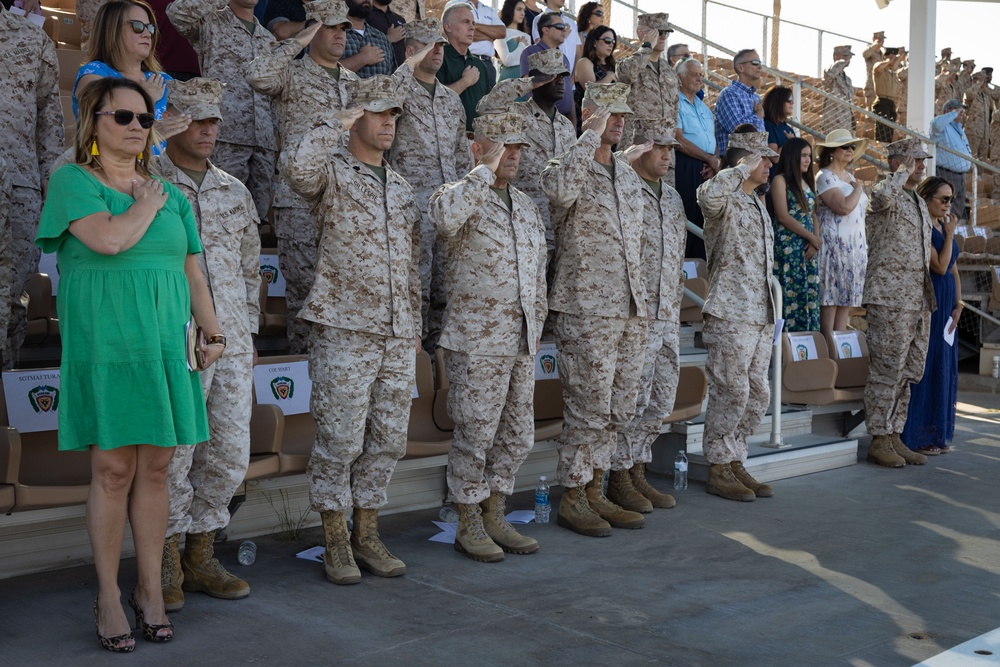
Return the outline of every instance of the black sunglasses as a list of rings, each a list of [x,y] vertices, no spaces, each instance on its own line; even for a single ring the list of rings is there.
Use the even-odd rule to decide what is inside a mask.
[[[596,41],[600,41],[605,43],[606,44],[611,45],[615,45],[616,44],[616,40],[611,38],[600,38]]]
[[[148,31],[151,36],[156,33],[156,26],[151,23],[145,23],[139,20],[129,20],[125,22],[130,25],[134,33],[141,34],[145,31]]]
[[[108,116],[113,116],[114,120],[118,125],[125,126],[130,125],[133,119],[137,119],[140,125],[144,129],[148,129],[152,127],[155,121],[155,117],[153,113],[148,112],[135,114],[132,110],[119,109],[112,111],[105,111],[95,112],[95,115],[99,116],[103,115]]]
[[[542,27],[545,28],[553,28],[559,30],[564,30],[569,26],[565,23],[553,23]]]
[[[757,59],[753,59],[755,60],[749,60],[743,61],[738,64],[750,64],[754,66],[761,66],[762,63],[763,62]]]
[[[603,18],[604,14],[602,10],[596,10],[592,12],[592,16],[599,16]]]

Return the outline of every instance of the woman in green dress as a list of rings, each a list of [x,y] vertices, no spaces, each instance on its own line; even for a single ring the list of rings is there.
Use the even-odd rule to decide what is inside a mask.
[[[771,192],[774,210],[774,273],[782,284],[784,331],[820,331],[820,304],[817,254],[822,243],[816,211],[815,183],[812,168],[812,147],[804,140],[798,137],[789,139],[782,145],[776,172],[771,184]]]
[[[79,122],[75,142],[75,163],[59,168],[50,179],[36,242],[46,252],[56,252],[60,275],[58,302],[62,341],[59,449],[91,451],[92,479],[87,506],[87,523],[100,589],[94,606],[98,636],[104,648],[118,652],[132,651],[135,642],[121,602],[117,578],[127,515],[130,521],[137,559],[138,581],[129,600],[145,640],[162,642],[173,638],[173,628],[165,615],[160,582],[161,559],[168,514],[167,469],[175,447],[208,440],[206,409],[198,374],[188,369],[185,329],[192,314],[206,333],[221,333],[207,287],[194,255],[201,250],[195,219],[184,195],[172,185],[151,177],[147,165],[152,144],[153,101],[140,85],[128,79],[101,78],[81,93]],[[207,365],[215,361],[224,351],[224,345],[201,346]]]

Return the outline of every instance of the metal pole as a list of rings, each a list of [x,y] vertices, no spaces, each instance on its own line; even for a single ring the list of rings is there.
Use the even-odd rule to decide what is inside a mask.
[[[770,58],[765,59],[764,56],[768,54],[768,16],[762,16],[762,44],[761,57],[762,61],[770,62]]]
[[[823,39],[823,31],[819,29],[818,34],[817,61],[817,78],[822,78],[823,72],[822,64],[823,62],[823,53],[822,49]]]
[[[794,81],[792,85],[793,95],[793,117],[800,121],[802,117],[801,112],[801,107],[802,87],[800,81]]]
[[[973,180],[972,178],[972,197],[970,218],[972,226],[976,226],[977,222],[978,196],[978,166],[973,162],[972,167]]]
[[[782,354],[781,337],[777,336],[774,346],[772,356],[771,425],[770,441],[763,447],[776,448],[782,448],[788,446],[783,444],[781,430],[781,399],[782,377]],[[769,287],[772,293],[775,315],[775,320],[779,319],[783,309],[783,300],[781,284],[776,277],[771,276]]]
[[[707,50],[708,46],[705,40],[707,35],[707,16],[708,0],[703,0],[702,5],[702,27],[701,34],[703,38],[701,51],[703,59],[703,65],[704,71],[708,72],[708,59]]]

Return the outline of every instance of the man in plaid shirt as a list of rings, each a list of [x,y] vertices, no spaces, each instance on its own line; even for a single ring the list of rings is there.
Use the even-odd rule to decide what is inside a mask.
[[[396,70],[397,64],[393,47],[386,35],[376,28],[367,24],[365,20],[372,12],[371,0],[347,0],[348,16],[353,28],[347,31],[345,50],[339,63],[354,72],[361,78],[367,78],[377,74],[390,75]]]
[[[762,64],[756,50],[746,49],[738,52],[733,59],[733,66],[738,78],[720,93],[715,109],[716,119],[715,130],[718,154],[725,156],[729,136],[738,125],[746,123],[753,125],[760,131],[764,131],[763,112],[760,98],[756,92],[755,85],[760,81]]]

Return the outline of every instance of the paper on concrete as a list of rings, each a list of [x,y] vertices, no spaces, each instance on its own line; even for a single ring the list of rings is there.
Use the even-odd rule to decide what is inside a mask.
[[[297,553],[295,558],[318,562],[323,562],[323,555],[325,550],[325,546],[315,546]]]

